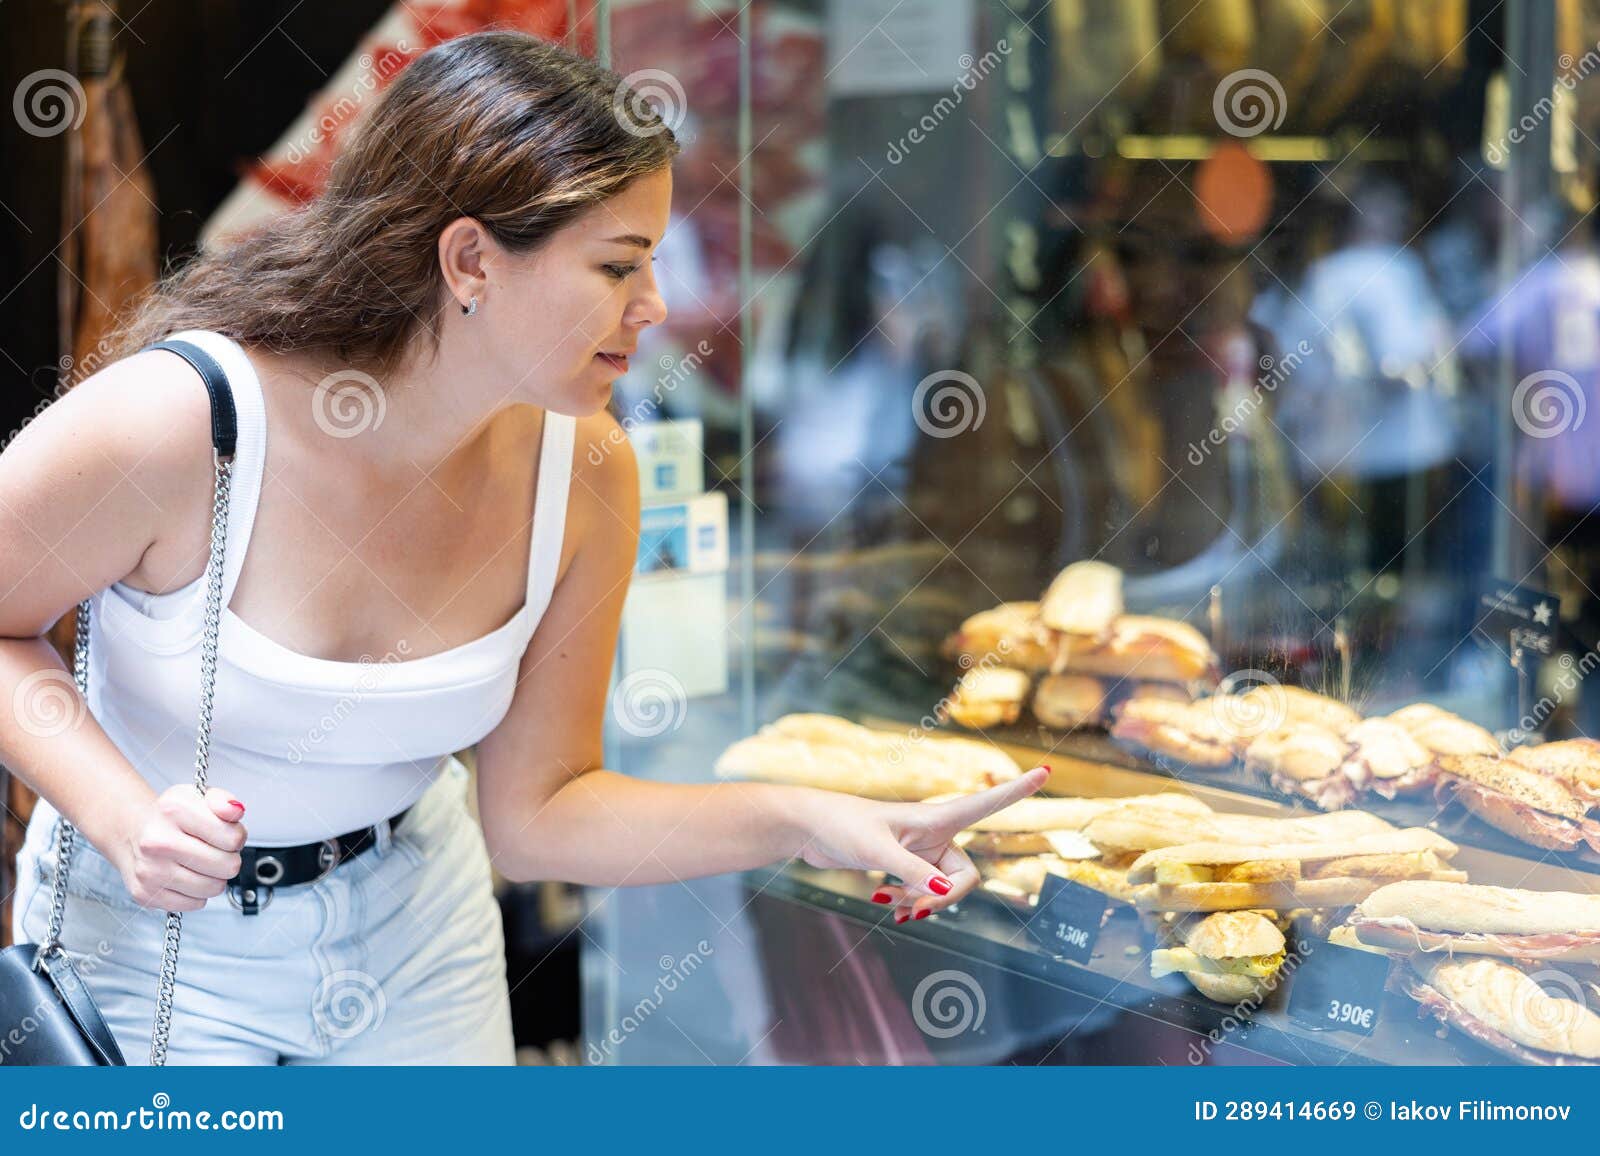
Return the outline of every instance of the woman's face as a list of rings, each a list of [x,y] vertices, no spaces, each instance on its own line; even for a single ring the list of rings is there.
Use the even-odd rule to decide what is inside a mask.
[[[667,311],[655,281],[651,255],[667,228],[672,187],[671,169],[665,168],[636,179],[626,189],[581,214],[530,254],[500,254],[485,262],[486,292],[477,315],[461,319],[465,327],[479,324],[507,385],[513,387],[517,399],[564,414],[583,416],[603,410],[610,398],[613,382],[627,370],[627,356],[636,350],[641,330],[664,321]]]

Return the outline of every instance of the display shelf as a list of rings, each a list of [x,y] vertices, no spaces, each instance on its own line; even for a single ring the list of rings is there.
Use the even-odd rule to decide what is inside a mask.
[[[1310,1030],[1290,1018],[1287,1009],[1292,974],[1249,1016],[1234,1017],[1235,1007],[1205,1000],[1177,974],[1154,980],[1149,974],[1148,953],[1154,945],[1143,920],[1127,907],[1113,912],[1103,928],[1089,963],[1081,965],[1053,956],[1036,945],[1026,927],[1027,915],[978,894],[936,916],[896,926],[884,908],[869,901],[876,884],[859,873],[815,869],[792,863],[785,867],[747,872],[744,876],[750,896],[784,901],[842,917],[879,930],[1098,1001],[1193,1034],[1195,1042],[1215,1040],[1266,1059],[1301,1065],[1453,1065],[1504,1062],[1458,1032],[1445,1034],[1433,1020],[1419,1018],[1417,1003],[1393,991],[1385,993],[1378,1026],[1371,1035]],[[906,957],[891,952],[890,961]]]

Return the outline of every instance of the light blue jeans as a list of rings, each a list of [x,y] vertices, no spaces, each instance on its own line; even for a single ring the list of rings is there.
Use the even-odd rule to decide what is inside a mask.
[[[278,889],[261,913],[246,917],[222,894],[184,917],[167,1063],[217,1065],[334,1064],[514,1064],[502,922],[481,831],[466,808],[467,770],[452,758],[392,836],[383,823],[378,843],[317,882]],[[131,1066],[147,1064],[164,934],[164,913],[135,905],[115,867],[80,836],[69,875],[62,938]],[[54,867],[55,810],[41,799],[30,821],[18,864],[12,941],[39,942],[47,927]]]

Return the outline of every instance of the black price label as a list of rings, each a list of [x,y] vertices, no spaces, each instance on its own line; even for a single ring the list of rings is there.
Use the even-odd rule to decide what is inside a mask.
[[[1509,649],[1514,655],[1518,650],[1545,655],[1552,653],[1555,645],[1558,617],[1559,599],[1545,591],[1500,580],[1491,580],[1486,584],[1480,597],[1479,612],[1484,630],[1493,636],[1506,638]]]
[[[1387,956],[1316,940],[1308,940],[1300,962],[1293,974],[1288,1007],[1290,1017],[1303,1026],[1315,1030],[1350,1031],[1369,1036],[1378,1023],[1391,961]]]
[[[1033,938],[1053,954],[1080,963],[1090,960],[1108,906],[1105,894],[1069,880],[1047,873],[1042,884],[1037,910],[1026,926]]]

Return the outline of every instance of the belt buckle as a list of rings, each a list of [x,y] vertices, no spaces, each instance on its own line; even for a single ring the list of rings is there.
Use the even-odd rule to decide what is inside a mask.
[[[337,838],[330,838],[322,840],[318,852],[319,873],[312,882],[318,882],[327,877],[339,864],[339,844]]]

